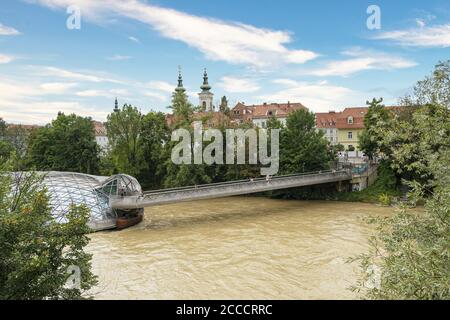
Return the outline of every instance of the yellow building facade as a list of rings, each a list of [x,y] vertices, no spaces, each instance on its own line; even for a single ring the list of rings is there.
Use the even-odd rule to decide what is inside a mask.
[[[359,138],[364,128],[364,117],[368,110],[368,107],[358,107],[354,108],[346,108],[339,114],[337,118],[336,127],[338,131],[338,142],[344,146],[346,151],[360,151],[359,144]]]
[[[360,151],[359,146],[358,139],[363,129],[349,128],[345,128],[341,129],[338,129],[338,143],[343,145],[345,148],[345,150],[350,150],[351,152],[352,147],[353,147],[355,151]]]

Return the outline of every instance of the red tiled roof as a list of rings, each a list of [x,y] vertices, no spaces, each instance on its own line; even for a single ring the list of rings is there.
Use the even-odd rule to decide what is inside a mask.
[[[360,129],[364,128],[364,117],[365,115],[368,111],[368,107],[355,107],[351,108],[346,108],[340,113],[339,114],[337,118],[337,123],[336,127],[339,129]],[[349,116],[353,118],[353,122],[352,123],[348,123]]]
[[[235,119],[251,120],[253,118],[270,118],[272,115],[278,118],[283,117],[287,117],[288,114],[297,110],[302,109],[308,110],[303,104],[299,103],[289,103],[291,102],[281,104],[277,103],[272,103],[268,104],[266,103],[259,105],[255,105],[247,106],[239,102],[232,110],[232,117]],[[234,111],[239,111],[239,114],[238,114]]]
[[[223,113],[221,112],[216,112],[203,111],[199,112],[196,112],[191,115],[190,119],[192,122],[195,121],[199,121],[208,120],[204,123],[208,127],[216,127],[220,125],[221,124],[229,122],[229,117]],[[166,114],[165,118],[166,122],[166,123],[169,127],[173,125],[173,124],[177,122],[177,117],[172,114]]]
[[[337,118],[339,114],[333,111],[326,113],[317,113],[315,114],[316,118],[316,127],[319,128],[336,128],[337,122]]]
[[[43,126],[37,125],[33,125],[17,124],[8,124],[7,126],[12,129],[19,128],[19,127],[23,128],[27,130],[37,129]]]
[[[104,123],[103,123],[99,121],[93,121],[94,127],[94,131],[96,136],[105,136],[107,135],[106,131],[106,127],[105,127]]]

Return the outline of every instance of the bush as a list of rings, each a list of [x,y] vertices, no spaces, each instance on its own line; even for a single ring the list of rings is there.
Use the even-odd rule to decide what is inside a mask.
[[[356,286],[352,287],[354,291],[359,292],[363,297],[371,299],[439,299],[446,300],[450,299],[449,288],[450,275],[448,265],[450,256],[449,251],[450,234],[449,230],[450,214],[450,188],[446,187],[435,191],[432,198],[426,199],[425,212],[409,211],[404,206],[399,213],[390,217],[370,219],[370,223],[376,225],[376,234],[370,239],[370,251],[349,261],[358,261],[363,272]],[[373,281],[373,269],[379,269],[381,277],[378,286],[366,286]],[[419,188],[415,187],[415,202],[423,196],[417,196]]]
[[[379,202],[383,203],[388,197],[390,202],[392,198],[400,196],[401,192],[397,188],[397,178],[390,165],[387,161],[382,161],[379,165],[377,172],[378,174],[377,178],[374,184],[365,189],[360,191],[356,191],[348,193],[342,193],[337,195],[337,199],[343,201],[348,201],[377,203]]]
[[[91,256],[83,251],[89,240],[86,234],[89,230],[86,224],[89,217],[89,210],[84,207],[72,207],[67,215],[68,222],[64,224],[57,223],[52,217],[47,194],[41,183],[40,178],[33,174],[22,176],[16,189],[10,174],[0,170],[0,251],[2,255],[0,262],[0,299],[79,299],[86,298],[86,293],[96,282],[96,278],[91,271]],[[72,271],[80,270],[79,286],[72,286],[65,285]]]
[[[391,202],[391,197],[387,194],[386,193],[382,193],[381,195],[380,193],[378,200],[381,204],[386,206],[390,206],[392,201]]]

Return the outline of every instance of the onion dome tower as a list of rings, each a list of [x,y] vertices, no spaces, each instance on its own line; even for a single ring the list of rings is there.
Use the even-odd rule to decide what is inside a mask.
[[[113,110],[115,112],[119,112],[120,110],[118,106],[118,101],[116,96],[115,101],[115,106]]]
[[[183,86],[183,81],[181,71],[181,66],[179,66],[178,79],[178,84],[176,88],[175,89],[176,92],[180,92],[184,93],[186,90]]]
[[[202,90],[199,94],[199,104],[202,110],[205,111],[211,111],[214,109],[213,104],[213,96],[214,96],[212,92],[210,92],[211,87],[208,82],[208,76],[206,68],[204,70],[203,79],[203,83],[200,88]]]

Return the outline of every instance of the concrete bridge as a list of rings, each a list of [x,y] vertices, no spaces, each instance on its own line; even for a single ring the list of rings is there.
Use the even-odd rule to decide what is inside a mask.
[[[321,184],[346,181],[352,180],[352,174],[350,170],[331,170],[309,173],[280,176],[268,178],[259,178],[235,181],[177,188],[157,190],[153,191],[145,192],[141,195],[111,198],[110,205],[116,209],[127,210],[178,202],[224,197],[283,189]]]

